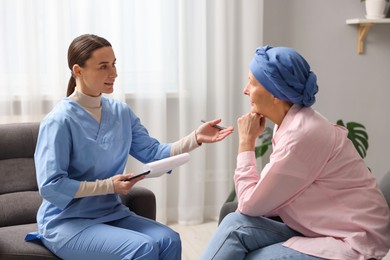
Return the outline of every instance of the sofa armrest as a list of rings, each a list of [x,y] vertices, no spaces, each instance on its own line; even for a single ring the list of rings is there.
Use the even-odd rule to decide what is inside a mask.
[[[132,187],[127,195],[120,195],[123,204],[128,207],[132,211],[141,216],[154,220],[156,219],[156,201],[154,193],[150,190],[146,188],[142,187]]]
[[[231,202],[225,202],[221,208],[220,213],[218,224],[219,225],[222,221],[224,217],[230,213],[231,213],[236,211],[238,205],[237,201],[233,201]]]

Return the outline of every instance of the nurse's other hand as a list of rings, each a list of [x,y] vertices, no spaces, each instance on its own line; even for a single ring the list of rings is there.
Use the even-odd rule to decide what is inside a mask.
[[[211,143],[220,141],[224,139],[233,132],[234,128],[231,126],[227,127],[223,129],[222,130],[215,127],[214,126],[218,124],[222,121],[221,119],[217,119],[215,120],[209,121],[205,123],[198,127],[196,131],[196,137],[198,144],[207,143]]]
[[[130,173],[128,174],[121,174],[113,176],[112,179],[115,193],[120,194],[127,194],[132,187],[139,181],[145,178],[145,176],[141,176],[137,178],[127,181],[127,179],[135,175],[135,174]]]

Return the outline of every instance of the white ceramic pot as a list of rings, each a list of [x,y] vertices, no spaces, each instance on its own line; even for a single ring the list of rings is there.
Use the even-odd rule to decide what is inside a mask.
[[[384,0],[365,0],[366,12],[366,18],[369,19],[380,19],[385,17],[384,11],[385,11],[386,6],[387,2]]]

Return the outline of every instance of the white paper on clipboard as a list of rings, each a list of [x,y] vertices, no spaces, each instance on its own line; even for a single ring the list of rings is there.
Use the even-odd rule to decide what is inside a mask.
[[[149,163],[144,165],[144,171],[150,171],[150,173],[149,174],[144,177],[146,178],[153,178],[158,177],[170,171],[175,168],[180,166],[186,163],[190,160],[190,154],[188,153],[185,153],[174,156],[173,156],[163,159]]]

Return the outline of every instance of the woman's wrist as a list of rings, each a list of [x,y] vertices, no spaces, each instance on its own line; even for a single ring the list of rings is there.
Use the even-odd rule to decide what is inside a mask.
[[[240,142],[239,145],[239,153],[247,151],[254,151],[255,149],[255,145],[251,143],[245,142]]]
[[[239,150],[248,151],[254,151],[255,147],[255,145],[257,137],[249,135],[239,135]]]

